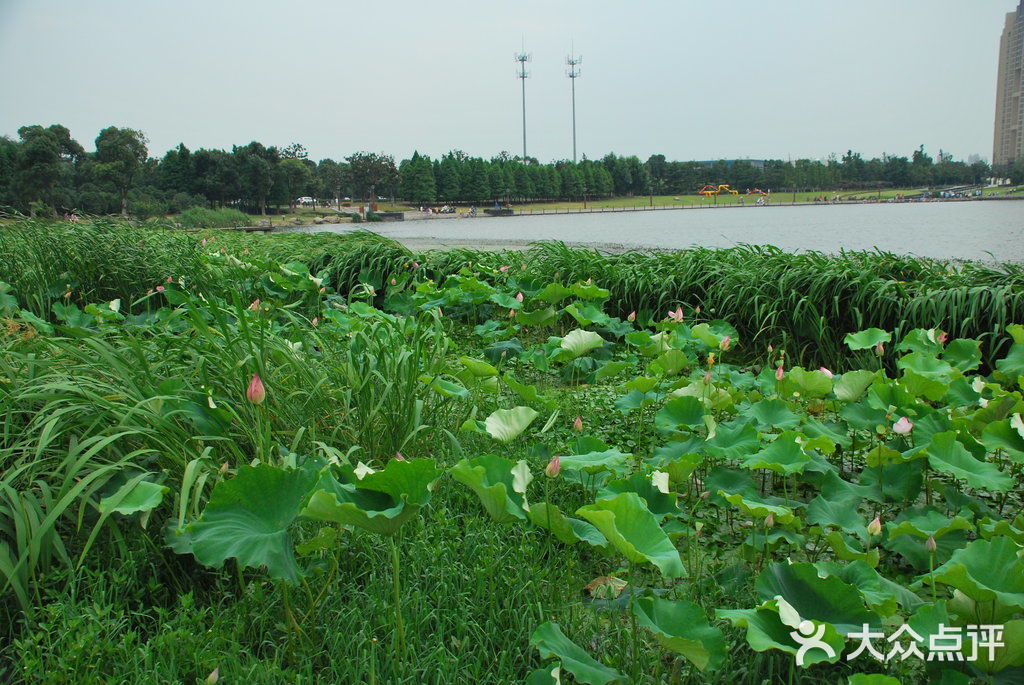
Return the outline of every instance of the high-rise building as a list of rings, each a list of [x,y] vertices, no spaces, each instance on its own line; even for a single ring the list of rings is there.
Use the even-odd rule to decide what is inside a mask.
[[[993,166],[1000,166],[1010,164],[1024,156],[1024,99],[1021,94],[1024,87],[1024,10],[1024,0],[1020,0],[1017,10],[1007,14],[1000,44],[994,134]]]

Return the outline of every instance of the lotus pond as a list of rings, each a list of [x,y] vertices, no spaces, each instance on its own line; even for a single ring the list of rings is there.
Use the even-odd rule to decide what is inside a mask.
[[[417,255],[371,235],[251,237],[218,232],[189,234],[98,220],[73,227],[28,220],[0,230],[0,597],[4,616],[0,674],[5,681],[79,682],[652,683],[683,682],[1011,683],[1024,679],[1024,331],[1019,269],[903,259],[877,252],[828,257],[750,248],[610,257],[546,244],[524,254],[461,252]]]

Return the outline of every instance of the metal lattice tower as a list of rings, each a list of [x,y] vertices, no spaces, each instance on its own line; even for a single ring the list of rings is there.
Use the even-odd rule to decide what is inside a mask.
[[[522,95],[522,115],[523,137],[523,151],[522,162],[527,164],[526,121],[525,84],[525,80],[529,77],[529,73],[526,69],[526,64],[531,61],[532,56],[525,52],[515,53],[514,59],[518,64],[516,75],[521,81]]]
[[[572,102],[572,128],[573,150],[573,159],[574,165],[577,161],[576,117],[575,92],[575,81],[581,74],[579,66],[582,62],[582,56],[570,54],[566,59],[566,63],[569,67],[566,72],[571,82]]]

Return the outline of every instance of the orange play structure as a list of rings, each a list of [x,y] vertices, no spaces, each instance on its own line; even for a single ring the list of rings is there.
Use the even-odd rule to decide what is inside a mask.
[[[718,196],[723,192],[727,192],[733,195],[739,195],[739,191],[730,188],[729,184],[723,184],[716,186],[712,184],[707,184],[698,193],[709,198]]]
[[[767,196],[770,194],[758,188],[755,188],[751,190],[747,190],[747,195],[758,194],[765,196]]]

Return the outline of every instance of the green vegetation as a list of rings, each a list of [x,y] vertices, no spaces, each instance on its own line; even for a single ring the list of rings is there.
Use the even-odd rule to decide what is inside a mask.
[[[215,210],[199,207],[192,207],[181,213],[178,218],[178,222],[185,228],[213,228],[247,226],[252,223],[252,219],[245,213],[233,208],[223,208]]]
[[[262,236],[219,232],[189,234],[105,220],[71,225],[31,220],[0,229],[0,627],[0,676],[6,682],[531,682],[859,682],[1012,681],[1024,670],[1024,501],[1021,497],[1024,457],[1024,333],[1018,271],[860,253],[835,258],[750,248],[611,257],[544,244],[524,255],[464,251],[415,255],[370,233]],[[1005,646],[989,651],[965,639],[964,660],[848,658],[863,626],[890,635],[904,624],[918,635],[925,654],[941,623],[969,634],[979,624],[1005,624]],[[809,626],[828,644],[799,653],[794,630]]]
[[[704,201],[696,193],[707,184],[728,184],[742,193],[759,189],[773,192],[774,198],[855,195],[890,197],[911,188],[938,188],[981,185],[994,174],[1024,182],[1024,160],[1010,168],[993,170],[984,162],[968,164],[940,151],[935,159],[920,146],[910,157],[892,155],[866,160],[853,150],[824,160],[754,160],[670,161],[663,155],[651,155],[647,160],[610,153],[597,160],[541,162],[533,158],[522,160],[504,152],[488,160],[455,149],[435,160],[417,152],[397,165],[392,155],[358,151],[340,160],[310,160],[304,147],[296,142],[282,148],[255,141],[228,150],[190,149],[182,143],[158,159],[148,157],[147,139],[141,131],[111,127],[103,129],[95,140],[96,152],[86,152],[63,125],[21,127],[17,141],[0,136],[0,209],[11,208],[24,214],[83,213],[94,215],[121,213],[144,219],[178,214],[192,207],[230,207],[264,216],[274,209],[296,211],[300,197],[326,207],[352,199],[373,201],[400,198],[411,207],[434,204],[569,203],[615,198],[610,206],[642,204],[652,195],[682,198],[684,204]],[[738,201],[721,196],[719,202]]]

